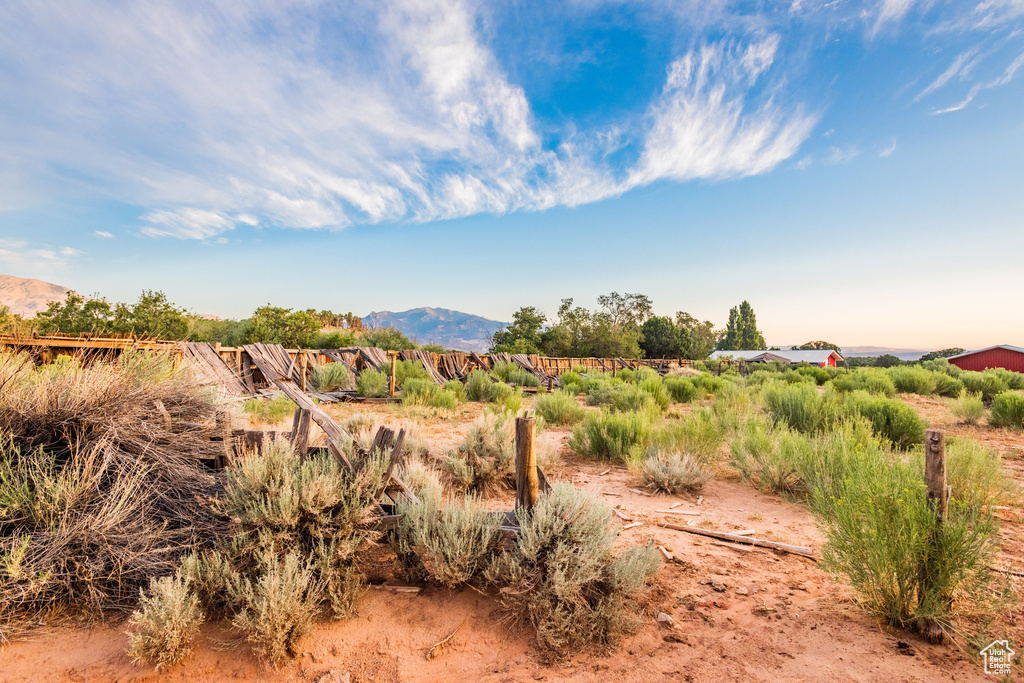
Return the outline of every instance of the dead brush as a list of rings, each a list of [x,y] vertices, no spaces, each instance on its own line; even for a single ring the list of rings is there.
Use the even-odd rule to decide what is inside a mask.
[[[182,553],[206,545],[226,527],[205,502],[219,489],[217,478],[205,470],[198,459],[214,459],[220,446],[207,440],[206,429],[213,426],[218,409],[214,396],[185,371],[176,371],[168,356],[128,352],[115,359],[84,364],[74,357],[61,357],[51,365],[35,368],[25,355],[0,352],[0,583],[0,631],[9,633],[40,614],[67,613],[92,616],[131,610],[152,577],[172,574]]]

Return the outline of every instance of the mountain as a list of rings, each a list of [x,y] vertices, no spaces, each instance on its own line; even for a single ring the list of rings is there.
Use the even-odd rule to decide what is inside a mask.
[[[447,349],[482,352],[488,349],[494,332],[510,324],[470,314],[443,308],[423,307],[400,312],[383,311],[370,313],[362,318],[363,324],[372,327],[390,326],[399,330],[408,337],[421,344],[432,343],[439,344]]]
[[[872,346],[855,346],[843,349],[843,355],[853,357],[869,357],[878,356],[886,354],[894,355],[905,361],[915,361],[925,354],[930,352],[930,350],[921,350],[901,348],[880,347]]]
[[[26,317],[34,317],[36,313],[47,309],[47,302],[53,300],[62,301],[70,290],[65,287],[35,279],[29,279],[0,274],[0,305],[7,305],[11,312]]]

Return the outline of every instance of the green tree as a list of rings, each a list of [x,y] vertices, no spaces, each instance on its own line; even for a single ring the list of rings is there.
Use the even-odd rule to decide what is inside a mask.
[[[798,346],[791,347],[791,350],[833,350],[841,354],[842,350],[838,345],[828,342],[818,340],[820,341],[810,341]]]
[[[621,295],[615,291],[607,295],[600,295],[597,300],[599,305],[607,316],[612,327],[623,329],[639,327],[651,315],[652,303],[647,295],[626,293]]]
[[[47,310],[39,312],[36,316],[38,331],[43,334],[61,333],[74,335],[87,333],[97,335],[109,333],[111,329],[112,310],[105,298],[95,297],[89,300],[73,291],[69,291],[64,301],[49,301]]]
[[[147,337],[164,340],[183,340],[189,336],[190,326],[186,310],[170,303],[163,292],[148,290],[143,290],[138,300],[134,306],[118,303],[115,308],[111,327],[113,332],[141,337]]]
[[[546,316],[538,311],[535,307],[530,306],[521,308],[514,313],[512,324],[495,332],[492,338],[491,352],[500,352],[534,354],[540,353],[541,335],[543,326],[546,321]]]
[[[948,358],[965,353],[965,349],[956,347],[953,347],[927,353],[918,360],[923,361],[933,360],[941,358]]]
[[[729,319],[724,336],[719,343],[717,348],[721,350],[765,350],[767,346],[763,336],[757,328],[756,316],[750,303],[745,300],[737,307],[733,307],[729,313]]]
[[[404,350],[417,349],[418,345],[407,337],[399,329],[389,326],[385,326],[376,328],[365,330],[356,338],[357,345],[375,347],[385,350],[398,351]]]
[[[699,360],[706,359],[715,348],[719,338],[719,333],[715,331],[713,323],[709,321],[700,321],[688,313],[681,311],[676,313],[675,322],[680,334],[681,356],[688,359]]]
[[[321,329],[321,324],[319,319],[307,311],[294,311],[288,308],[274,307],[269,304],[255,310],[250,320],[250,324],[245,336],[247,343],[265,343],[280,344],[288,348],[311,348]]]
[[[903,362],[897,356],[890,354],[884,354],[877,357],[874,362],[874,366],[886,368],[900,365]]]
[[[640,346],[647,358],[670,358],[681,357],[683,353],[680,330],[670,318],[654,316],[647,319],[641,327],[642,340],[640,342]]]

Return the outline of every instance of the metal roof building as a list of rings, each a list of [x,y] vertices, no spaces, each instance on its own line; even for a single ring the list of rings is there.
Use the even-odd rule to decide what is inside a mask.
[[[1011,371],[1024,373],[1024,348],[1007,345],[998,345],[968,352],[948,358],[949,362],[964,370],[982,371],[988,368],[1004,368]]]

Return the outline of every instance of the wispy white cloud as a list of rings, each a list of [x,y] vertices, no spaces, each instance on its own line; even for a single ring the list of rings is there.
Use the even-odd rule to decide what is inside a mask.
[[[933,92],[943,87],[954,78],[964,79],[968,77],[971,71],[978,63],[980,59],[978,47],[973,47],[959,54],[948,68],[917,95],[914,100],[916,102]]]
[[[6,64],[5,98],[20,103],[17,108],[0,107],[1,159],[18,159],[11,167],[0,160],[0,177],[17,176],[43,196],[66,189],[148,207],[139,230],[150,236],[209,240],[243,227],[323,229],[401,220],[426,221],[484,212],[501,213],[591,202],[661,179],[725,178],[764,173],[795,153],[814,125],[815,117],[786,101],[781,79],[771,77],[782,39],[771,32],[749,41],[723,40],[684,52],[670,67],[663,90],[646,112],[606,129],[540,132],[523,88],[513,83],[479,33],[477,6],[467,0],[398,0],[383,7],[366,0],[340,7],[315,1],[223,0],[186,8],[153,0],[114,6],[100,0],[64,0],[61,13],[33,3],[8,3],[0,8],[0,64]],[[608,162],[612,151],[634,147],[634,162]]]
[[[879,158],[886,158],[892,155],[896,151],[897,147],[897,142],[894,138],[891,143],[879,151]]]
[[[942,114],[960,111],[967,107],[982,91],[1004,86],[1010,83],[1018,72],[1024,65],[1024,53],[1021,53],[1005,67],[1000,75],[988,81],[974,84],[961,101],[951,106],[935,110],[932,114]]]
[[[856,158],[860,155],[860,151],[855,147],[840,148],[840,147],[833,146],[826,149],[825,162],[833,165],[846,163]]]
[[[100,239],[114,239],[114,234],[107,231],[97,230],[93,232],[94,236]]]
[[[28,271],[48,271],[61,270],[67,266],[70,259],[84,253],[69,246],[57,247],[50,245],[34,245],[22,240],[8,240],[0,239],[0,263]]]

